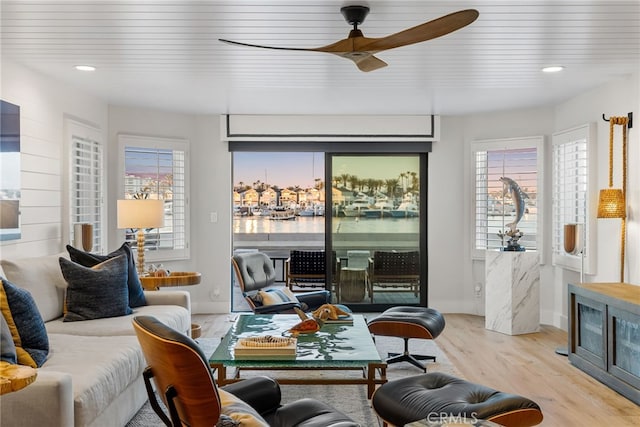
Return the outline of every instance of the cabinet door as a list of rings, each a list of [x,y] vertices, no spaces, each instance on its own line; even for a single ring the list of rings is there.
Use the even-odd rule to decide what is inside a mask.
[[[621,309],[609,306],[608,309],[609,342],[608,369],[611,374],[631,385],[636,388],[640,388],[640,316]]]
[[[575,295],[573,310],[576,322],[575,325],[575,342],[571,344],[576,354],[595,365],[603,369],[607,369],[606,332],[606,307],[604,303],[597,302],[579,295]]]

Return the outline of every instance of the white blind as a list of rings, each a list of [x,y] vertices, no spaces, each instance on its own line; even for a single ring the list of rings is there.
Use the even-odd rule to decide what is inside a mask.
[[[188,254],[188,229],[187,225],[188,211],[187,158],[186,142],[179,143],[158,138],[150,138],[127,136],[122,136],[124,160],[124,190],[125,198],[144,198],[164,200],[164,227],[145,230],[145,247],[149,252],[150,261],[187,258]],[[134,230],[127,230],[125,240],[135,247],[136,241]]]
[[[93,224],[93,247],[91,251],[101,253],[103,248],[102,234],[103,187],[102,183],[103,169],[103,153],[101,143],[91,138],[71,134],[71,185],[70,196],[71,224],[80,223]],[[75,238],[71,234],[70,242]],[[73,227],[70,227],[71,232],[73,235]]]
[[[518,212],[516,199],[499,178],[511,178],[518,185],[524,194],[523,214],[515,227],[523,234],[518,243],[528,251],[540,251],[541,223],[539,216],[542,212],[541,202],[538,198],[538,188],[542,188],[542,163],[543,157],[542,149],[544,140],[541,136],[510,140],[479,141],[472,143],[472,153],[474,199],[473,215],[474,249],[474,256],[482,257],[485,250],[499,250],[507,245],[508,236],[499,236],[509,230],[509,224],[516,221]]]

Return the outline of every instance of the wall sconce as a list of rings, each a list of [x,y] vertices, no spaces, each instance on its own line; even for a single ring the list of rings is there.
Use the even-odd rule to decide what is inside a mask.
[[[610,188],[600,190],[598,207],[597,218],[601,219],[614,218],[626,218],[626,207],[625,198],[622,190]]]
[[[627,127],[633,115],[629,113],[628,117],[611,117],[607,120],[603,114],[603,119],[610,122],[609,147],[609,188],[600,190],[598,207],[597,218],[602,219],[622,219],[621,232],[621,242],[620,282],[624,282],[624,267],[625,253],[626,231],[626,194],[627,172]],[[613,157],[614,125],[622,125],[623,128],[622,133],[623,138],[622,151],[622,189],[617,189],[613,188]]]
[[[144,253],[145,249],[145,241],[144,228],[159,228],[164,226],[164,200],[140,199],[127,199],[125,200],[117,200],[117,227],[121,229],[126,228],[137,229],[137,271],[140,276],[144,275],[145,267]]]

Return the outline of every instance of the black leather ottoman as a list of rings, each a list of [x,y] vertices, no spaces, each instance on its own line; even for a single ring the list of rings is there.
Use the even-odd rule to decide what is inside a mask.
[[[426,372],[426,366],[419,362],[419,360],[436,360],[435,356],[409,354],[408,343],[410,338],[433,339],[440,335],[445,326],[445,321],[443,315],[435,309],[422,307],[402,306],[389,308],[375,318],[368,322],[368,327],[370,332],[375,335],[390,336],[399,337],[404,339],[404,353],[390,353],[388,359],[386,360],[387,364],[405,361],[409,362]]]
[[[372,398],[372,406],[379,417],[386,423],[398,426],[420,420],[436,421],[445,417],[465,417],[469,419],[481,419],[491,421],[507,427],[520,427],[535,426],[542,421],[543,415],[539,406],[531,400],[521,396],[502,392],[443,373],[428,373],[387,382],[377,389]]]

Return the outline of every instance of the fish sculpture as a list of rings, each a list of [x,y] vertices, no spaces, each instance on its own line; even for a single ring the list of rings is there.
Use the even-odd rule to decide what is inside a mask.
[[[509,193],[511,198],[515,205],[516,213],[516,217],[514,221],[505,225],[510,228],[510,234],[515,234],[517,230],[516,229],[517,224],[522,218],[524,214],[525,210],[525,204],[524,199],[529,197],[520,187],[513,179],[506,177],[500,177],[499,180],[503,183],[504,187],[504,194]]]
[[[298,323],[289,329],[289,331],[292,335],[296,336],[299,334],[309,334],[313,333],[318,332],[323,325],[325,320],[329,317],[330,310],[326,309],[322,310],[318,318],[312,318],[308,316],[305,312],[294,306],[294,309],[302,321]]]
[[[342,308],[336,305],[330,304],[324,304],[311,313],[314,318],[320,318],[324,315],[326,310],[328,310],[328,315],[327,319],[334,320],[338,320],[340,316],[349,316],[350,314],[342,309]]]

